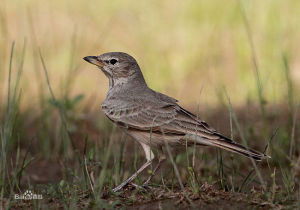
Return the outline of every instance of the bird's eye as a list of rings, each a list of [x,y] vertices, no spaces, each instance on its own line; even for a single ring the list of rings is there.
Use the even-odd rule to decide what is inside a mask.
[[[115,59],[111,59],[110,61],[110,65],[111,64],[113,65],[117,63],[117,60]]]

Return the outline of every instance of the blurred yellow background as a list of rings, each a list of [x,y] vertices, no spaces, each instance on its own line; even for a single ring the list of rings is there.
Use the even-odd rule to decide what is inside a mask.
[[[286,56],[290,70],[290,77],[297,90],[300,85],[300,21],[299,16],[300,0],[245,1],[227,0],[194,1],[190,0],[182,1],[161,0],[149,1],[117,0],[113,1],[85,0],[47,0],[2,0],[0,6],[0,95],[2,103],[6,100],[9,59],[12,42],[15,41],[15,51],[12,70],[14,78],[20,63],[21,52],[25,41],[26,45],[23,75],[21,81],[23,106],[37,104],[39,93],[48,93],[39,55],[40,49],[46,64],[52,86],[57,97],[61,97],[68,88],[72,94],[84,93],[86,102],[90,97],[99,105],[105,96],[108,86],[108,81],[100,71],[85,62],[82,58],[88,55],[96,55],[111,51],[121,51],[129,53],[136,58],[150,87],[177,98],[184,105],[194,106],[198,103],[202,106],[213,106],[224,102],[223,95],[225,88],[235,106],[242,105],[250,101],[258,101],[257,85],[253,60],[253,53],[243,17],[243,11],[247,18],[254,45],[254,54],[257,61],[264,99],[271,103],[281,103],[288,94],[283,56]]]

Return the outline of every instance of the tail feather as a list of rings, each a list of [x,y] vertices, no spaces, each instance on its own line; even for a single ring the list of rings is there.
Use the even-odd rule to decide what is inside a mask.
[[[198,135],[195,139],[195,135],[193,138],[197,143],[204,145],[213,146],[232,152],[236,153],[241,154],[249,158],[252,158],[257,161],[260,161],[265,158],[270,157],[262,153],[246,147],[242,145],[237,143],[230,139],[219,134],[216,134],[220,137],[217,139],[205,139],[202,137],[198,138],[200,137]]]
[[[252,158],[257,161],[261,161],[262,159],[268,157],[262,153],[256,151],[234,142],[229,142],[231,143],[221,140],[211,140],[212,144],[217,147],[236,153],[241,154],[247,157]]]

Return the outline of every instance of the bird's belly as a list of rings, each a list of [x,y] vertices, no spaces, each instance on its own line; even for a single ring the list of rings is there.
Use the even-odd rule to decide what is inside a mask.
[[[180,139],[181,137],[177,135],[164,135],[160,133],[152,133],[148,131],[144,131],[128,130],[128,134],[133,137],[136,141],[149,145],[154,146],[156,147],[165,145],[165,140],[170,146],[174,146],[179,144],[180,143]]]

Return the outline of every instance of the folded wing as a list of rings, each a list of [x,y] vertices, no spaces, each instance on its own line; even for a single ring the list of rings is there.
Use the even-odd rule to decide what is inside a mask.
[[[220,134],[206,123],[188,111],[184,109],[175,103],[145,103],[127,102],[125,103],[113,103],[115,104],[120,104],[108,107],[103,106],[102,108],[107,117],[119,125],[128,129],[137,129],[141,131],[159,133],[169,135],[178,135],[179,143],[180,141],[183,145],[187,140],[189,144],[194,143],[202,145],[214,146],[250,157],[256,160],[260,160],[266,156],[261,153],[243,146]]]

